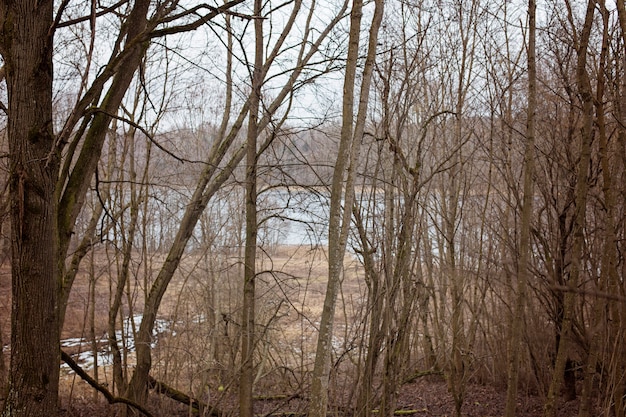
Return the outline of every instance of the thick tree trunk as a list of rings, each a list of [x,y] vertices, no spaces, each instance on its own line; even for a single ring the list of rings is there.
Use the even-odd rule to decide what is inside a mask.
[[[52,57],[53,41],[50,29],[53,20],[53,0],[27,0],[18,2],[3,2],[0,6],[2,52],[5,65],[9,102],[8,137],[9,141],[12,260],[12,288],[11,357],[8,395],[2,416],[55,416],[58,412],[58,393],[60,352],[57,296],[58,292],[56,223],[57,209],[54,196],[59,164],[58,154],[52,152],[55,142],[52,119]]]

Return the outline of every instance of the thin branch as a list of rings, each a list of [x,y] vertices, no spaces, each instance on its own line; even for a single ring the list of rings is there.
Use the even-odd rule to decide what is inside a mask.
[[[53,29],[71,26],[88,20],[92,19],[92,14],[88,15],[66,21],[60,22],[61,15],[63,10],[60,10],[57,15]],[[129,0],[122,0],[100,11],[95,14],[96,17],[100,17],[113,11],[123,5],[129,2]]]
[[[253,16],[240,13],[229,10],[222,10],[220,11],[218,7],[213,6],[203,3],[177,14],[169,16],[164,18],[159,21],[159,24],[168,23],[193,14],[197,16],[201,19],[203,18],[199,12],[199,11],[203,9],[207,9],[216,14],[223,14],[239,18],[243,20],[251,20],[258,17]]]

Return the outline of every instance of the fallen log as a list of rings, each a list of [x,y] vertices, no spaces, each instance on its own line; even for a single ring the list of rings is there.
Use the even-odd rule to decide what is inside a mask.
[[[70,355],[62,350],[61,355],[62,360],[78,375],[91,386],[99,392],[102,393],[107,400],[109,404],[121,403],[132,407],[139,411],[148,417],[154,417],[154,415],[143,406],[127,398],[114,396],[107,388],[94,379],[75,362]]]
[[[177,389],[157,380],[151,376],[149,376],[148,385],[150,389],[154,389],[158,393],[163,394],[169,398],[186,405],[190,406],[195,412],[200,413],[202,410],[209,409],[209,415],[213,417],[221,417],[225,415],[220,409],[211,406],[199,400],[192,397]]]
[[[147,417],[155,417],[151,412],[141,405],[125,397],[118,397],[114,395],[103,385],[94,379],[79,365],[78,365],[68,353],[62,350],[61,355],[62,360],[82,379],[104,396],[109,404],[122,403],[134,408],[142,413]],[[158,381],[149,375],[148,387],[176,401],[186,405],[191,406],[194,411],[198,413],[202,410],[207,409],[208,405],[162,382]],[[211,406],[209,415],[213,417],[221,417],[225,414],[220,410]]]
[[[417,379],[428,376],[435,375],[443,375],[443,371],[436,369],[429,369],[431,370],[419,371],[414,373],[404,380],[403,384],[409,384],[416,381]]]

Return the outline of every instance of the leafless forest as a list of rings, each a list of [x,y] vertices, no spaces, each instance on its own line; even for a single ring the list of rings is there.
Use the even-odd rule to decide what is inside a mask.
[[[147,415],[362,417],[404,415],[441,416],[624,417],[626,413],[626,13],[625,0],[325,0],[234,0],[212,4],[183,0],[0,0],[0,257],[0,375],[2,416]]]

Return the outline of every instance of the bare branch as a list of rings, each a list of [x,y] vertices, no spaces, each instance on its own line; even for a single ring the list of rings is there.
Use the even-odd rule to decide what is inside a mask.
[[[66,6],[69,0],[67,0],[61,7],[57,15],[53,29],[71,26],[92,19],[92,15],[91,14],[77,18],[62,22],[60,21],[64,6]],[[104,15],[112,12],[120,7],[125,4],[129,2],[129,0],[120,0],[120,1],[96,13],[95,17],[100,17]]]
[[[152,31],[149,35],[150,38],[154,38],[174,34],[186,32],[194,30],[205,24],[219,14],[230,14],[242,18],[253,18],[245,15],[233,14],[235,13],[228,10],[242,3],[246,0],[233,0],[219,7],[215,8],[208,6],[206,7],[211,9],[211,12],[188,24],[180,25]]]

